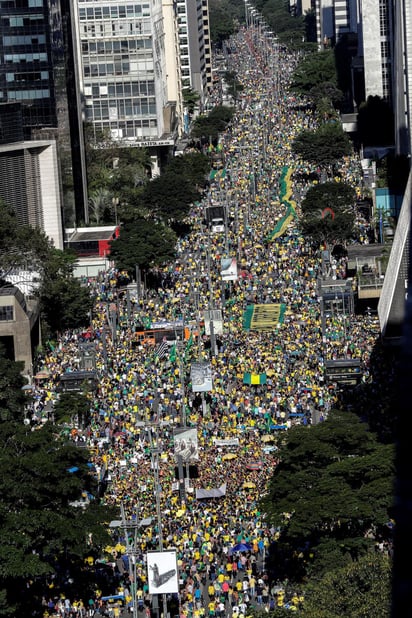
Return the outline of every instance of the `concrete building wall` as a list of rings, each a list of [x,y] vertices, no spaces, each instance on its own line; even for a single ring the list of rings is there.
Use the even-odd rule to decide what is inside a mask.
[[[176,4],[175,0],[163,0],[163,11],[164,25],[165,47],[166,71],[167,101],[175,101],[176,105],[176,113],[178,129],[178,135],[181,136],[183,129],[183,116],[182,87],[180,59],[177,26],[177,17]]]
[[[8,144],[0,146],[0,197],[16,211],[17,220],[22,224],[28,224],[42,229],[53,242],[56,248],[63,249],[63,234],[61,200],[56,144],[54,140],[41,140]]]
[[[121,4],[107,0],[76,0],[75,27],[79,53],[81,85],[85,101],[85,120],[92,124],[96,140],[103,131],[109,131],[112,138],[130,145],[147,145],[141,142],[155,141],[165,137],[174,112],[167,99],[165,41],[162,0],[153,0],[149,3],[138,4],[131,0],[125,0]]]
[[[412,2],[406,0],[395,4],[394,19],[394,81],[393,85],[394,99],[395,125],[395,132],[396,150],[398,154],[410,155],[412,152],[411,109],[412,103]]]
[[[38,154],[40,173],[41,199],[43,218],[43,229],[47,236],[52,239],[56,248],[63,249],[63,236],[62,217],[59,186],[59,173],[57,155],[56,143],[52,142],[48,147],[39,150]]]
[[[392,4],[391,0],[362,0],[362,29],[365,84],[365,97],[378,95],[390,102],[392,97],[392,70],[393,48],[393,31]]]
[[[31,305],[27,305],[21,293],[16,294],[7,290],[3,289],[0,295],[0,334],[0,339],[4,337],[13,339],[13,360],[18,361],[22,361],[24,364],[23,374],[28,375],[32,375],[32,348],[39,343],[40,333],[37,302],[33,301]],[[9,308],[13,308],[11,319],[4,319],[4,308]]]
[[[334,17],[334,0],[316,0],[315,8],[317,35],[317,42],[320,49],[325,48],[328,44],[329,40],[334,38],[335,34]]]
[[[410,255],[409,238],[412,201],[412,171],[411,171],[406,189],[398,222],[395,233],[389,261],[378,306],[378,313],[383,337],[400,338],[405,312],[405,304],[408,288],[408,267]],[[408,299],[412,301],[412,296]]]

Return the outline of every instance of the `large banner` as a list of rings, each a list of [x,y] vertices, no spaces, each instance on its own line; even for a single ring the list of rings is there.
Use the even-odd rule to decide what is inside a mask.
[[[206,361],[200,362],[193,362],[191,366],[191,376],[192,388],[193,392],[204,392],[211,391],[213,386],[212,381],[212,368],[210,363]]]
[[[149,594],[178,593],[178,588],[177,563],[176,556],[176,551],[172,551],[147,552],[147,569],[149,588]]]
[[[215,446],[239,446],[239,438],[218,439],[217,440],[217,437],[214,441]]]
[[[176,460],[181,457],[183,462],[193,462],[199,460],[198,441],[197,431],[196,428],[190,428],[186,429],[176,429],[174,432],[174,453]]]
[[[219,335],[223,334],[223,327],[222,310],[208,310],[204,312],[204,320],[205,334],[210,336],[210,322],[213,321],[213,330],[215,335]]]
[[[206,489],[201,488],[196,490],[196,499],[202,499],[215,498],[224,497],[226,494],[226,482],[218,488]]]
[[[237,262],[236,257],[221,257],[221,276],[223,281],[236,281],[238,277]]]
[[[278,304],[271,304],[257,304],[247,305],[246,310],[243,316],[243,326],[244,330],[253,330],[262,331],[275,330],[279,324],[283,323],[286,305],[282,303]]]

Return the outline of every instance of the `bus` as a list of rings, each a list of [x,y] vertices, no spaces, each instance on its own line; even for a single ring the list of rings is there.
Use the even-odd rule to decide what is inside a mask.
[[[152,347],[156,346],[165,340],[170,346],[180,341],[188,341],[192,335],[193,339],[199,335],[198,330],[195,324],[191,323],[183,324],[183,320],[175,323],[166,323],[162,325],[156,323],[152,324],[150,328],[137,328],[134,334],[133,340],[135,345],[151,346]]]
[[[325,373],[326,377],[329,382],[335,382],[339,384],[353,386],[358,385],[362,378],[360,359],[356,358],[343,358],[345,359],[327,360],[325,362]]]

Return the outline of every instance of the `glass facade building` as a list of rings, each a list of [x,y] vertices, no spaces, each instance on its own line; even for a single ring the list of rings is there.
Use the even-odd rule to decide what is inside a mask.
[[[55,94],[53,74],[51,16],[47,0],[0,0],[0,103],[13,102],[22,102],[23,123],[25,138],[30,138],[33,129],[57,126]]]

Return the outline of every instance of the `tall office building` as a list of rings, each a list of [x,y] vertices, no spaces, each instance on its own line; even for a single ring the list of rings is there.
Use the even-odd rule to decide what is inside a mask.
[[[321,49],[336,43],[343,34],[358,31],[358,0],[315,0],[315,12],[316,20],[317,40],[318,44]]]
[[[365,90],[365,98],[372,96],[379,96],[388,102],[392,104],[393,63],[394,43],[393,0],[361,0],[362,47],[364,68]]]
[[[76,29],[78,50],[80,87],[84,97],[85,109],[85,121],[91,125],[95,141],[100,142],[106,133],[113,139],[128,145],[143,146],[169,145],[174,143],[176,101],[168,101],[167,90],[166,52],[162,0],[143,1],[133,0],[76,0]]]
[[[22,102],[24,137],[29,140],[33,129],[57,127],[56,102],[53,71],[52,42],[50,23],[51,18],[48,3],[42,0],[0,0],[0,102]]]
[[[178,22],[178,30],[183,88],[190,88],[199,94],[201,109],[206,101],[209,89],[212,83],[211,60],[211,54],[209,22],[208,0],[177,0]]]
[[[410,301],[411,287],[408,275],[408,268],[411,257],[410,242],[412,198],[412,170],[411,168],[396,229],[388,265],[378,306],[378,310],[382,333],[385,340],[396,342],[400,340],[405,312],[405,301],[408,295]],[[411,115],[412,93],[412,4],[410,0],[401,0],[393,5],[393,29],[394,33],[393,42],[393,104],[395,115],[395,133],[396,153],[408,156],[411,161],[412,147],[412,120]]]
[[[394,69],[393,74],[393,89],[396,94],[394,98],[395,128],[396,153],[411,156],[412,152],[412,4],[411,0],[404,0],[401,2],[396,2],[394,8],[394,34],[395,48],[393,60]]]
[[[18,223],[40,228],[53,241],[55,248],[63,249],[63,240],[59,176],[56,140],[24,140],[22,117],[22,106],[18,103],[0,104],[0,198],[10,207],[14,210]]]
[[[23,136],[25,140],[36,139],[56,139],[58,144],[58,153],[63,179],[63,192],[67,214],[70,220],[84,220],[87,203],[87,193],[85,183],[85,166],[75,146],[75,132],[69,128],[69,115],[74,111],[75,99],[71,96],[69,107],[67,100],[67,90],[70,86],[70,76],[66,71],[71,54],[67,54],[67,38],[65,34],[65,16],[61,9],[59,0],[0,0],[0,103],[16,102],[21,103]],[[77,137],[77,143],[84,141],[82,134]]]
[[[167,96],[167,101],[175,101],[176,110],[177,136],[181,137],[184,129],[183,112],[183,107],[182,84],[180,54],[178,32],[178,20],[177,5],[175,0],[163,0],[163,8],[164,26],[166,57],[166,74]]]

